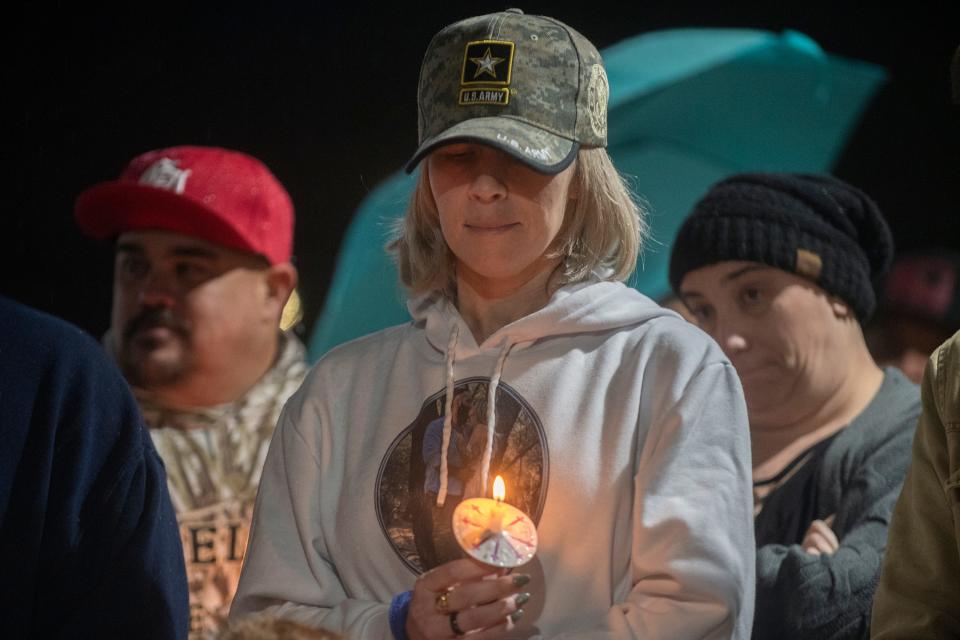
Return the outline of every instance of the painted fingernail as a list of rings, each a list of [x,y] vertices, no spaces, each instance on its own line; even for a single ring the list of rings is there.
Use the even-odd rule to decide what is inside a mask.
[[[516,622],[517,621],[521,618],[523,617],[524,612],[522,609],[518,609],[518,610],[510,614],[509,617],[512,622]]]
[[[530,576],[527,574],[517,574],[512,577],[513,584],[516,586],[521,587],[527,584],[530,580]]]
[[[526,603],[530,600],[531,594],[526,592],[522,592],[516,596],[515,601],[516,606],[520,607]]]

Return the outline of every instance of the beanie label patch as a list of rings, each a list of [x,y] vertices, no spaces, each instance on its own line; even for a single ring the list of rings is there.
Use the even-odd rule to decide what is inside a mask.
[[[796,260],[795,273],[814,281],[818,280],[822,271],[822,260],[819,255],[809,250],[798,248],[796,251]]]

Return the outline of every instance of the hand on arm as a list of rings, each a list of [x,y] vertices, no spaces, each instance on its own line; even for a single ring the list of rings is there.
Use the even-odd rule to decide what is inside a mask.
[[[805,552],[812,555],[829,555],[838,551],[840,545],[839,540],[831,527],[834,519],[833,515],[823,520],[814,520],[811,524],[804,536],[801,545]]]

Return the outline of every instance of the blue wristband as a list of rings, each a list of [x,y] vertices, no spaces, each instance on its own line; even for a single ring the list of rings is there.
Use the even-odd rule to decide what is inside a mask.
[[[399,594],[392,599],[389,611],[389,625],[392,633],[395,640],[408,640],[405,628],[409,609],[410,602],[412,598],[412,591],[408,591]]]

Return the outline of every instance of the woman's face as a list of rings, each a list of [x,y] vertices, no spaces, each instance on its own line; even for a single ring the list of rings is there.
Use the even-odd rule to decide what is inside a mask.
[[[575,169],[575,164],[556,175],[540,174],[508,155],[489,146],[473,143],[458,143],[442,147],[431,153],[427,160],[429,183],[438,211],[443,236],[457,260],[457,277],[470,277],[480,284],[511,287],[521,285],[546,270],[551,270],[560,259],[546,257],[563,223],[565,211],[571,198],[571,183]]]
[[[776,425],[791,416],[807,413],[828,398],[841,384],[842,367],[837,366],[836,357],[844,352],[841,342],[846,334],[839,328],[844,320],[837,310],[842,303],[834,301],[820,288],[805,278],[758,263],[738,261],[724,261],[692,271],[683,278],[679,293],[699,326],[717,341],[736,369],[743,387],[752,426]]]

